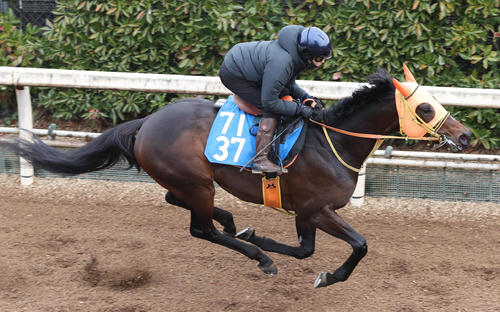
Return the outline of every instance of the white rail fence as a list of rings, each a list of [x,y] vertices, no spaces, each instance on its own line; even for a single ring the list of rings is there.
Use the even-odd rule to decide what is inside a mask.
[[[32,86],[79,88],[125,90],[147,92],[182,93],[221,95],[229,95],[230,91],[223,86],[218,77],[175,75],[111,72],[30,68],[0,67],[0,85],[11,85],[19,87]],[[423,86],[444,105],[463,106],[482,108],[500,108],[500,89],[454,88]],[[364,84],[353,82],[331,82],[304,80],[297,80],[298,84],[311,94],[321,99],[334,100],[347,96]]]
[[[218,77],[175,75],[91,71],[7,67],[0,67],[0,85],[11,85],[16,87],[16,94],[18,103],[19,127],[24,129],[31,130],[40,135],[47,135],[47,130],[33,129],[32,110],[29,86],[76,88],[105,89],[147,92],[184,93],[204,95],[229,95],[230,91],[223,86]],[[476,155],[456,157],[448,153],[427,153],[393,152],[392,156],[425,158],[435,159],[430,160],[389,159],[372,157],[366,162],[370,164],[435,167],[470,168],[482,170],[500,170],[499,156],[493,155]],[[422,86],[437,98],[443,105],[447,105],[482,108],[500,108],[500,89],[455,88]],[[352,82],[330,82],[303,80],[297,80],[298,84],[311,94],[326,100],[335,100],[348,95],[365,84]],[[30,185],[33,181],[33,169],[25,160],[21,158],[21,184]],[[97,137],[99,133],[84,133],[54,130],[54,134],[61,136],[88,137]],[[364,191],[364,175],[353,195],[358,198],[353,204],[361,204]],[[17,128],[6,128],[0,127],[0,133],[15,133],[19,132]],[[458,163],[436,159],[449,159],[457,159],[468,161],[469,163]],[[488,164],[470,163],[472,161],[488,161]],[[382,156],[385,151],[378,151],[374,156]],[[19,135],[24,136],[22,130]]]

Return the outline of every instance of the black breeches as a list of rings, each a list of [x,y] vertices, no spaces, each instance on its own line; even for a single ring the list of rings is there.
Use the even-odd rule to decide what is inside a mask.
[[[261,96],[261,86],[256,83],[253,83],[246,80],[240,78],[231,73],[223,63],[220,68],[219,75],[222,82],[228,89],[259,109],[262,109]]]
[[[239,96],[249,103],[253,105],[263,111],[263,118],[279,118],[279,115],[274,114],[269,112],[264,109],[261,100],[261,87],[258,83],[245,80],[238,77],[231,73],[223,63],[220,68],[219,75],[222,82],[227,88],[235,94]],[[288,94],[288,88],[282,91],[283,96]]]

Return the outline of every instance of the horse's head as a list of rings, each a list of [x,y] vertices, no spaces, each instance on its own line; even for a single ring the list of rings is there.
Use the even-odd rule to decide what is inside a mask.
[[[401,131],[405,133],[410,138],[419,139],[428,133],[432,136],[437,137],[451,148],[455,153],[469,147],[472,134],[471,131],[451,116],[441,104],[431,95],[420,87],[405,64],[403,64],[406,82],[402,83],[393,78],[393,82],[396,88],[396,103]]]

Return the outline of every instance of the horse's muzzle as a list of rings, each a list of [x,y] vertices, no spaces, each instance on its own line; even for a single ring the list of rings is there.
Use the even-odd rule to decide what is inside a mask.
[[[468,129],[465,131],[460,135],[458,139],[458,143],[462,146],[462,149],[465,149],[469,147],[472,136],[472,132]]]
[[[450,138],[445,135],[442,135],[442,141],[441,145],[448,145],[452,152],[460,152],[464,150],[470,146],[470,142],[472,137],[472,132],[468,129],[464,131],[456,138],[458,139],[454,140]]]

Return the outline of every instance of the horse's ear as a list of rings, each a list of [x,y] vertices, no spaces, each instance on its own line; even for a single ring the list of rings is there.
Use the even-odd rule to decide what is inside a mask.
[[[405,75],[406,81],[409,82],[413,82],[417,83],[417,82],[412,74],[408,68],[405,63],[403,63],[403,67]]]
[[[410,88],[402,84],[397,80],[394,78],[393,77],[393,82],[396,88],[405,98],[409,96],[411,93],[411,92]]]

